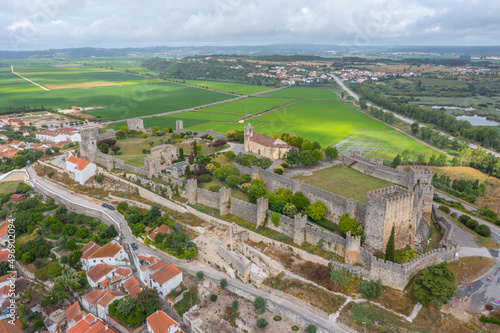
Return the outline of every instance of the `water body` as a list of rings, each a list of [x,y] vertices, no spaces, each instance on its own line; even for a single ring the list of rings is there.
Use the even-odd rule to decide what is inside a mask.
[[[439,109],[443,108],[446,110],[456,110],[471,111],[475,111],[476,109],[472,107],[464,108],[466,107],[450,106],[445,106],[435,105],[430,107],[432,108],[433,109]],[[429,107],[428,105],[420,105],[420,107]]]
[[[474,126],[496,126],[500,125],[498,122],[489,120],[485,117],[475,115],[473,116],[457,116],[456,118],[459,120],[465,120],[469,122]]]

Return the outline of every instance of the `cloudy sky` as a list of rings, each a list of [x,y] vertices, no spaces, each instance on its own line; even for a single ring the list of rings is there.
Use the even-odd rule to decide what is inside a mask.
[[[28,50],[87,46],[106,47],[150,46],[258,45],[284,43],[308,43],[365,46],[386,45],[500,45],[500,1],[490,0],[251,0],[32,0],[1,0],[0,15],[0,50]]]

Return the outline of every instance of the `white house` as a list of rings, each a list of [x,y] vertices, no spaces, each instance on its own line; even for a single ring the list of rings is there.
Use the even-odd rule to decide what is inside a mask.
[[[88,270],[94,266],[99,264],[104,263],[111,266],[122,266],[131,265],[127,254],[121,245],[117,241],[113,240],[102,247],[92,241],[88,243],[81,249],[82,253],[81,262],[84,270]]]
[[[69,156],[69,157],[66,161],[66,170],[67,170],[75,174],[75,181],[83,185],[90,178],[96,174],[96,164],[90,162],[73,156]]]
[[[158,310],[146,319],[148,332],[151,333],[169,333],[182,332],[181,326],[164,312]]]
[[[113,291],[106,293],[97,303],[97,305],[98,317],[104,320],[106,320],[109,313],[108,307],[113,301],[118,300],[123,298],[127,295],[121,291]]]
[[[96,287],[100,284],[99,283],[104,281],[108,278],[111,278],[115,269],[116,268],[112,267],[105,263],[101,263],[94,266],[86,272],[87,278],[88,281],[91,287]]]
[[[67,127],[64,127],[51,130],[46,130],[36,133],[36,138],[42,141],[49,141],[53,142],[58,143],[62,141],[81,142],[81,135],[77,129]]]
[[[161,298],[165,298],[171,291],[181,284],[182,280],[182,273],[176,266],[172,264],[167,264],[153,272],[149,276],[149,287],[157,289],[159,293]],[[160,261],[160,262],[150,267],[150,271],[152,271],[151,267],[152,268],[162,262],[166,264],[164,261]]]

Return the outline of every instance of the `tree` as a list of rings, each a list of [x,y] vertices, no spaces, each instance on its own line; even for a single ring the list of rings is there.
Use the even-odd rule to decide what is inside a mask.
[[[393,226],[391,232],[389,239],[386,245],[386,248],[385,259],[389,261],[394,262],[395,256],[395,226]]]
[[[100,151],[104,154],[107,154],[109,151],[109,147],[108,145],[103,143],[104,144],[99,145],[99,147],[98,147]]]
[[[265,318],[259,318],[258,320],[257,318],[256,325],[257,327],[262,329],[268,326],[269,323],[268,322]]]
[[[306,328],[306,333],[316,333],[317,331],[317,327],[313,324],[309,324]]]
[[[124,139],[126,136],[126,132],[125,132],[121,130],[120,130],[116,132],[116,137],[119,139]]]
[[[224,278],[220,280],[220,285],[222,289],[225,289],[226,288],[228,284],[227,279]]]
[[[67,250],[72,250],[76,249],[76,244],[74,239],[73,238],[69,238],[66,242],[65,246]]]
[[[239,301],[236,299],[235,298],[232,302],[232,308],[236,310],[237,309],[239,305]]]
[[[383,284],[382,286],[381,280],[373,281],[375,280],[371,280],[369,281],[363,281],[360,286],[361,292],[364,298],[370,299],[374,299],[379,297],[380,294],[383,289]]]
[[[365,100],[364,99],[360,99],[360,101],[359,99],[360,107],[362,110],[367,109],[367,104]]]
[[[204,275],[204,272],[202,271],[198,271],[196,274],[197,278],[199,279],[203,279]]]
[[[196,140],[194,140],[192,144],[192,151],[195,157],[196,156],[198,155],[198,145]]]
[[[181,146],[179,149],[179,159],[184,159],[184,150]]]
[[[255,202],[258,198],[266,196],[268,194],[268,190],[266,189],[262,180],[253,180],[252,183],[251,187],[249,188],[248,193],[252,201]]]
[[[358,227],[356,219],[352,218],[350,218],[349,213],[344,213],[341,217],[338,224],[339,228],[343,233],[347,233],[349,231],[353,232]]]
[[[286,203],[282,211],[283,214],[285,215],[293,218],[297,213],[297,209],[296,208],[293,204],[289,203]]]
[[[259,296],[257,297],[256,297],[253,303],[256,312],[261,313],[261,314],[265,312],[265,308],[267,303],[265,299],[263,297]]]
[[[73,268],[78,269],[80,269],[82,265],[80,261],[81,255],[82,257],[82,252],[79,250],[73,250],[68,257],[68,265]]]
[[[224,154],[225,157],[230,160],[234,160],[236,158],[236,154],[232,151],[226,151]]]
[[[160,127],[158,126],[153,126],[152,129],[155,133],[156,132],[160,131]]]
[[[446,261],[439,264],[433,265],[422,271],[420,277],[417,278],[414,285],[413,292],[418,301],[424,305],[430,304],[432,302],[439,304],[445,303],[453,297],[456,287],[455,275],[449,268]]]
[[[137,305],[137,300],[133,297],[129,296],[120,300],[116,307],[116,310],[120,313],[125,316],[127,316],[135,309]]]
[[[149,288],[145,287],[138,295],[137,298],[137,302],[142,312],[147,316],[149,316],[155,312],[160,309],[159,296],[158,291],[154,288]]]
[[[411,125],[411,130],[414,135],[418,134],[419,132],[420,124],[417,122],[413,122]]]
[[[301,192],[297,192],[291,197],[290,201],[297,209],[299,211],[305,210],[310,204],[310,202],[308,198],[304,196],[305,195]]]
[[[287,163],[293,166],[299,164],[300,160],[299,159],[299,154],[297,150],[290,150],[289,152],[285,154],[284,158]]]
[[[320,201],[318,201],[306,208],[306,213],[309,217],[315,221],[319,221],[319,220],[323,219],[327,212],[327,208],[325,204]]]
[[[309,141],[308,140],[304,140],[304,141],[301,146],[301,149],[306,151],[311,150],[315,149],[314,148],[313,144]]]
[[[325,156],[329,158],[330,159],[334,159],[338,157],[338,151],[336,147],[334,146],[328,146],[325,150]]]
[[[395,168],[400,165],[401,165],[402,161],[402,159],[400,155],[398,154],[394,159],[392,163],[392,167]]]
[[[216,302],[218,298],[218,295],[214,294],[212,294],[210,295],[210,299],[212,302]]]
[[[119,146],[114,146],[112,147],[111,148],[111,149],[114,153],[115,154],[122,148]]]

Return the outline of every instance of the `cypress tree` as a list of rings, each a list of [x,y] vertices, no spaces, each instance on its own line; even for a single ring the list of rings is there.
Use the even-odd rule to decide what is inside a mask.
[[[395,250],[395,228],[393,225],[391,232],[391,234],[387,243],[386,247],[386,251],[385,258],[386,260],[394,262]]]

